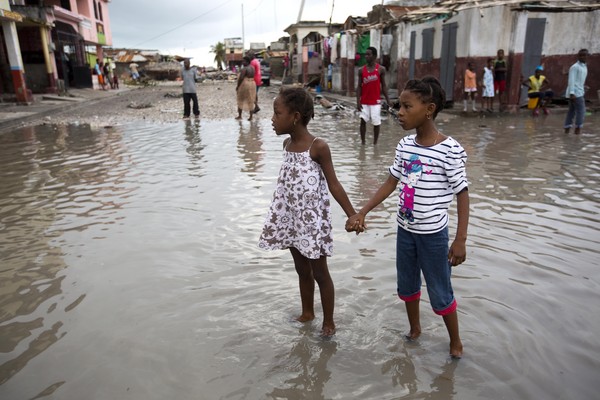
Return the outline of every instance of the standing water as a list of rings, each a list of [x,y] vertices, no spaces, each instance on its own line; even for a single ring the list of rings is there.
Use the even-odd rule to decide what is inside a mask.
[[[330,341],[319,338],[322,315],[317,294],[317,320],[306,325],[293,321],[300,309],[297,277],[288,251],[263,252],[256,245],[279,172],[283,138],[275,136],[266,115],[253,122],[206,121],[168,125],[125,125],[105,129],[86,126],[39,126],[0,135],[0,397],[4,399],[471,399],[595,399],[600,359],[600,286],[598,271],[600,255],[600,130],[597,116],[588,117],[583,136],[564,135],[561,114],[546,117],[460,118],[440,114],[437,127],[458,140],[467,151],[471,206],[467,261],[452,272],[465,353],[462,361],[448,359],[448,337],[441,318],[431,312],[426,294],[421,309],[423,333],[418,342],[403,341],[408,328],[404,306],[395,293],[395,194],[367,216],[369,231],[358,236],[344,232],[345,216],[336,202],[333,206],[335,249],[329,265],[336,288],[336,334]],[[360,146],[357,118],[348,113],[319,113],[308,129],[329,143],[338,177],[359,209],[386,178],[397,141],[405,134],[394,120],[384,121],[379,144]],[[457,221],[451,220],[451,237]]]

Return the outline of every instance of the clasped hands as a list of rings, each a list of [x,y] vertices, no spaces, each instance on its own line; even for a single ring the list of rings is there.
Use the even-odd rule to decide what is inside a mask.
[[[353,215],[347,219],[345,226],[346,232],[356,232],[357,236],[360,233],[364,232],[367,228],[365,224],[365,215],[359,212]]]

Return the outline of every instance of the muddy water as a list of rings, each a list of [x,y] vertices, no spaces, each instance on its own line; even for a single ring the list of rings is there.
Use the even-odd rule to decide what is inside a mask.
[[[395,201],[393,197],[369,215],[369,232],[359,236],[345,233],[342,209],[334,205],[335,253],[329,262],[336,288],[337,336],[326,342],[318,337],[322,314],[310,325],[292,321],[299,309],[296,275],[288,252],[260,252],[256,244],[280,166],[282,138],[273,134],[267,114],[254,122],[208,121],[156,126],[134,124],[106,129],[86,126],[24,128],[0,137],[0,399],[458,399],[593,398],[600,368],[600,291],[598,273],[600,254],[600,133],[598,117],[588,117],[583,136],[563,135],[560,114],[534,120],[526,117],[477,119],[439,116],[439,128],[458,139],[469,153],[471,212],[467,262],[453,272],[466,357],[457,362],[447,359],[448,338],[441,320],[431,312],[425,295],[422,310],[423,336],[415,343],[401,340],[408,327],[403,305],[395,296]],[[354,202],[362,205],[384,179],[401,131],[393,120],[384,121],[379,146],[359,146],[356,117],[352,113],[319,113],[309,128],[330,143],[338,175]]]

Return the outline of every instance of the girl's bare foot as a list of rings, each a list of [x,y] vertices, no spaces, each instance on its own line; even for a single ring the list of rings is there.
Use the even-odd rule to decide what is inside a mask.
[[[405,338],[409,340],[416,340],[420,336],[421,332],[420,326],[419,328],[415,328],[410,330],[410,332],[405,335]]]
[[[311,321],[315,319],[315,315],[313,314],[303,314],[299,316],[295,319],[299,322],[307,322]]]
[[[335,326],[329,326],[323,325],[322,328],[320,336],[326,338],[333,336],[336,332],[336,330]]]
[[[463,346],[461,341],[459,341],[456,343],[451,342],[450,345],[450,354],[451,358],[455,359],[459,359],[462,357],[463,351]]]

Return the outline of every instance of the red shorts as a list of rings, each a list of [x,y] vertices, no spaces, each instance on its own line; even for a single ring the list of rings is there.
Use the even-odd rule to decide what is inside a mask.
[[[500,80],[502,81],[495,80],[494,83],[494,88],[496,92],[501,93],[505,92],[506,88],[506,80]]]

